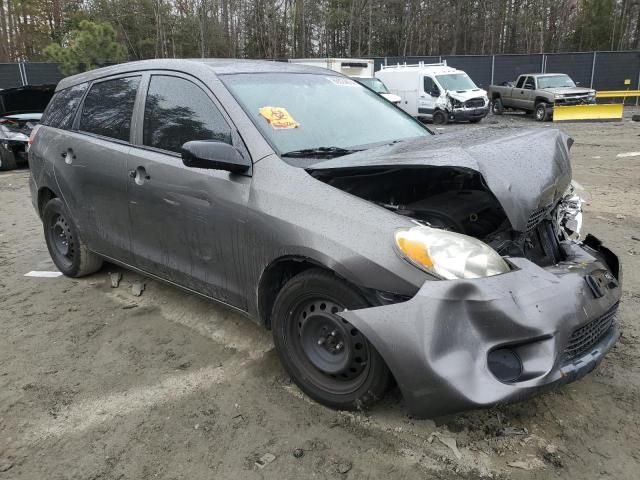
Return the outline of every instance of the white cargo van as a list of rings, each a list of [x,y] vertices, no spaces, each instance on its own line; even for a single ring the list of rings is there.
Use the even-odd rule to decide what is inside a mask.
[[[450,121],[467,120],[473,123],[478,122],[488,114],[489,106],[487,92],[477,87],[471,79],[465,72],[448,66],[444,63],[428,64],[385,66],[374,75],[385,83],[391,93],[398,95],[401,99],[399,106],[411,115],[423,120],[431,120],[437,124],[443,124]]]
[[[290,63],[302,64],[324,68],[337,72],[350,77],[371,89],[394,104],[398,105],[401,101],[400,97],[389,92],[387,88],[382,81],[378,80],[374,77],[374,61],[370,59],[340,58],[308,58],[304,59],[289,59]]]

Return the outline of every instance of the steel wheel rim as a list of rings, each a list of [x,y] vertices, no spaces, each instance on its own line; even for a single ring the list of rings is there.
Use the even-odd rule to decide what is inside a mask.
[[[370,350],[362,333],[336,314],[345,308],[338,302],[329,298],[305,297],[290,313],[289,322],[289,333],[292,339],[292,352],[299,368],[304,369],[304,374],[315,385],[332,394],[346,394],[357,390],[367,379],[371,363]]]
[[[536,118],[541,121],[544,116],[544,110],[542,107],[538,107],[538,108],[536,111]]]
[[[61,215],[57,215],[52,218],[50,229],[50,237],[52,245],[57,257],[67,265],[71,265],[73,262],[75,254],[75,243],[71,231],[71,229],[65,218]]]

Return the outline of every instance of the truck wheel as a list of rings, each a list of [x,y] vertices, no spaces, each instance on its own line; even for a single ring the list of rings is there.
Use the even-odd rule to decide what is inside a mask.
[[[441,110],[436,110],[433,114],[432,120],[433,124],[439,125],[443,125],[447,123],[448,122],[448,118],[446,113]]]
[[[493,114],[496,115],[502,115],[504,111],[504,107],[502,102],[500,98],[496,98],[492,103],[492,105],[491,109]]]
[[[6,171],[13,170],[17,168],[17,164],[14,153],[10,150],[0,147],[0,171]]]
[[[81,277],[98,271],[102,266],[103,261],[101,257],[90,251],[80,236],[63,202],[58,198],[53,198],[45,205],[42,218],[46,243],[52,259],[57,268],[65,275],[71,277]]]
[[[535,111],[535,119],[540,122],[544,122],[544,121],[548,120],[549,116],[547,110],[547,104],[543,102],[539,102],[536,106]]]
[[[299,388],[316,401],[331,408],[353,410],[370,404],[383,396],[390,384],[391,375],[383,359],[361,332],[337,314],[346,309],[366,308],[370,305],[351,285],[327,271],[319,269],[312,269],[303,272],[289,280],[278,294],[272,312],[272,333],[277,353],[285,369]]]

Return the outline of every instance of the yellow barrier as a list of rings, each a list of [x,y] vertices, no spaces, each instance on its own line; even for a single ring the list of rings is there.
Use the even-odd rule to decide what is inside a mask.
[[[624,104],[584,104],[586,105],[562,106],[555,106],[553,110],[553,122],[570,121],[603,120],[618,120],[622,119]]]
[[[640,90],[621,90],[617,91],[596,91],[596,98],[623,98],[636,97],[640,97]]]

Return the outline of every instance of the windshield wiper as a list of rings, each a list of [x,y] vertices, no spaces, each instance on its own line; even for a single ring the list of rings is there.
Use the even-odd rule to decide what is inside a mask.
[[[302,158],[307,157],[337,157],[361,151],[360,149],[347,149],[339,147],[314,147],[316,148],[311,148],[292,151],[282,154],[282,157]]]

